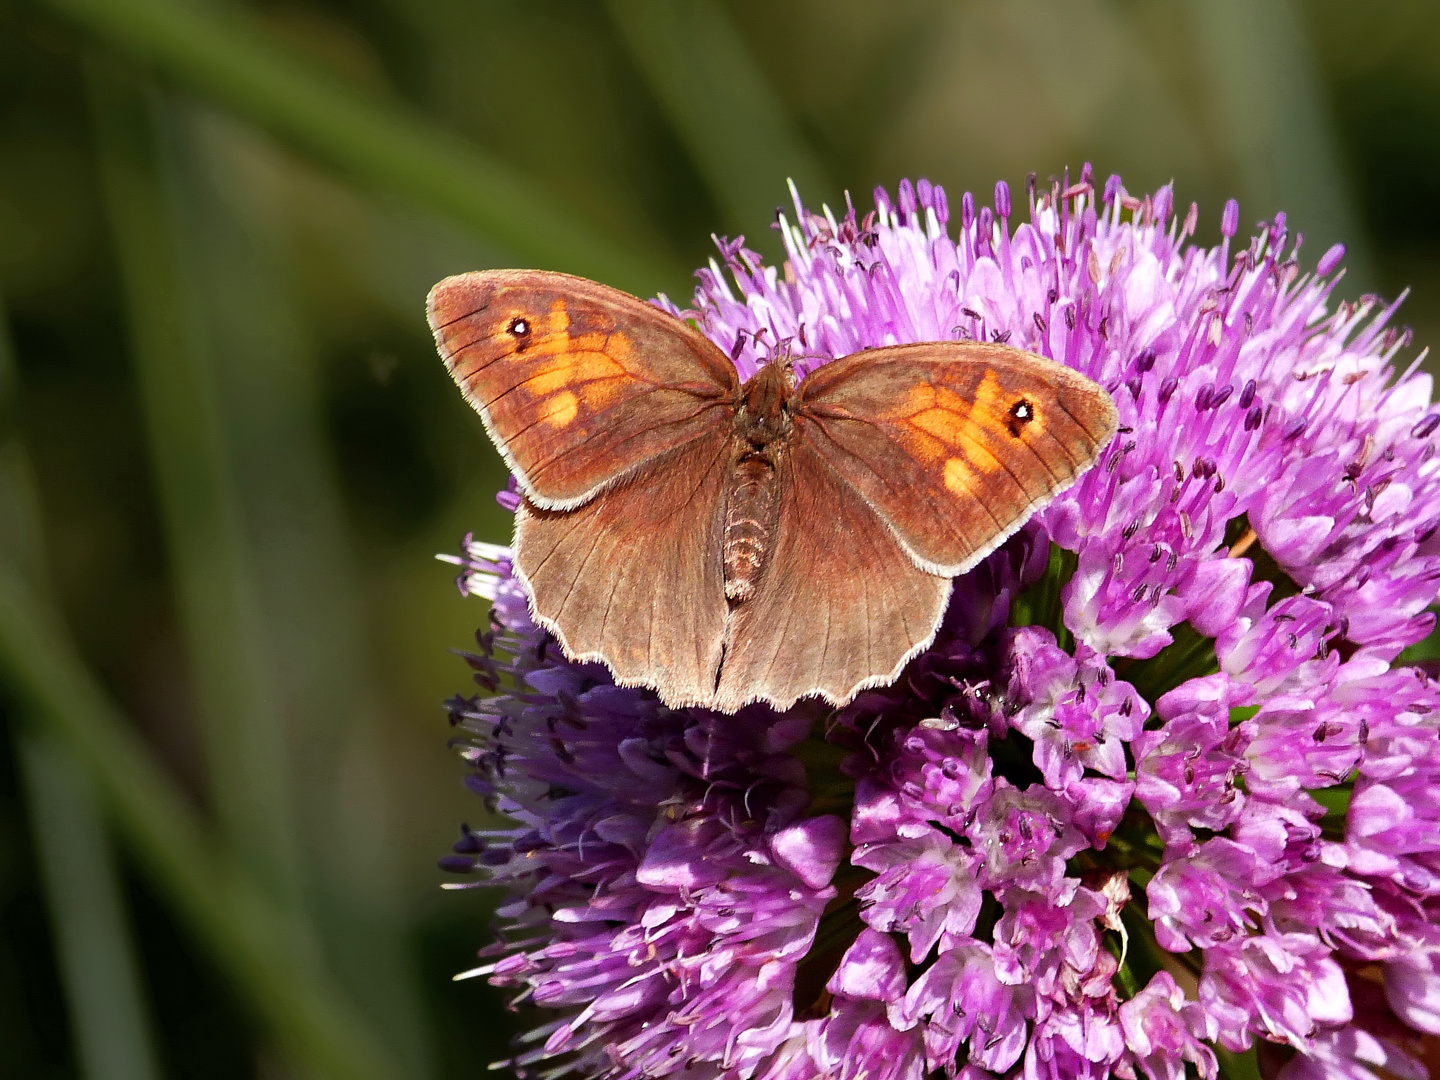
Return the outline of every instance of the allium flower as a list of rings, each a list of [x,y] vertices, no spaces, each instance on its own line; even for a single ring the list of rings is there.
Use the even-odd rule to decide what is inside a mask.
[[[942,632],[896,681],[834,712],[805,701],[784,715],[756,705],[735,716],[663,708],[650,692],[613,687],[603,667],[569,663],[531,620],[503,548],[467,541],[460,585],[493,601],[492,624],[469,659],[481,692],[450,702],[475,789],[514,826],[464,834],[444,865],[511,890],[480,973],[552,1018],[524,1040],[512,1064],[524,1076],[916,1080],[925,1074],[1169,1080],[1253,1069],[1257,1040],[1274,1044],[1261,1060],[1288,1080],[1423,1076],[1414,1040],[1440,1031],[1440,686],[1399,654],[1431,632],[1440,572],[1440,475],[1429,377],[1391,367],[1410,335],[1388,327],[1395,307],[1331,301],[1340,248],[1304,274],[1283,215],[1232,251],[1239,209],[1226,205],[1218,249],[1190,245],[1198,210],[1175,218],[1170,187],[1136,200],[1113,178],[1097,191],[1086,168],[1078,182],[1029,193],[1028,222],[1016,224],[1005,184],[984,209],[964,195],[955,220],[941,188],[905,182],[868,214],[779,216],[786,265],[768,268],[739,241],[721,243],[688,312],[746,376],[783,353],[806,369],[867,347],[956,337],[1004,341],[1062,361],[1105,385],[1120,408],[1120,433],[1093,470],[957,583]]]

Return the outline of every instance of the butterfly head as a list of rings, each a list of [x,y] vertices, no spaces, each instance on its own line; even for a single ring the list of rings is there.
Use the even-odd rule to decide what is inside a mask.
[[[750,442],[756,450],[786,437],[792,425],[790,413],[796,397],[793,368],[788,359],[776,359],[758,370],[739,390],[735,420],[737,433]]]

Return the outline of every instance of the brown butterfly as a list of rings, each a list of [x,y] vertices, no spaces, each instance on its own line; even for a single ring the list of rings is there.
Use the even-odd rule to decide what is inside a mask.
[[[1116,430],[1116,409],[1103,388],[1059,363],[998,343],[936,342],[870,349],[824,364],[795,384],[790,364],[772,361],[742,385],[727,355],[692,326],[634,297],[588,280],[552,272],[497,270],[449,277],[431,290],[427,311],[442,358],[520,483],[521,493],[513,546],[515,571],[529,594],[533,617],[578,661],[603,661],[619,684],[653,687],[665,703],[733,712],[758,699],[783,710],[807,695],[843,705],[864,688],[890,683],[938,631],[955,576],[967,572],[1094,462]]]

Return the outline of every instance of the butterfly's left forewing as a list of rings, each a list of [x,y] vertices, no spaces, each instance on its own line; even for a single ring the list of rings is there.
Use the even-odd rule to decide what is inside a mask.
[[[948,342],[898,346],[860,352],[818,368],[803,381],[796,433],[885,519],[920,568],[953,577],[972,567],[1095,462],[1116,431],[1117,412],[1106,390],[1064,365],[1011,347],[973,342]]]

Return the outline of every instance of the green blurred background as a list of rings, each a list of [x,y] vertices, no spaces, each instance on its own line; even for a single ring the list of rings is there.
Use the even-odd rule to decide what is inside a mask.
[[[504,470],[435,357],[421,313],[426,289],[445,273],[501,265],[556,267],[684,301],[716,230],[777,252],[768,224],[789,175],[814,203],[920,175],[988,200],[993,183],[1094,165],[1142,192],[1174,178],[1179,206],[1201,203],[1200,240],[1214,241],[1224,198],[1238,196],[1247,223],[1284,208],[1305,236],[1307,265],[1338,238],[1351,247],[1342,294],[1414,292],[1402,313],[1423,346],[1440,328],[1440,12],[1435,2],[1039,0],[676,0],[293,0],[0,0],[0,871],[0,1077],[438,1078],[479,1076],[522,1023],[482,981],[451,983],[487,938],[490,897],[442,890],[435,859],[481,810],[448,746],[442,699],[468,683],[454,655],[484,618],[483,601],[461,601],[435,551],[455,550],[463,532],[507,539],[493,496]]]

